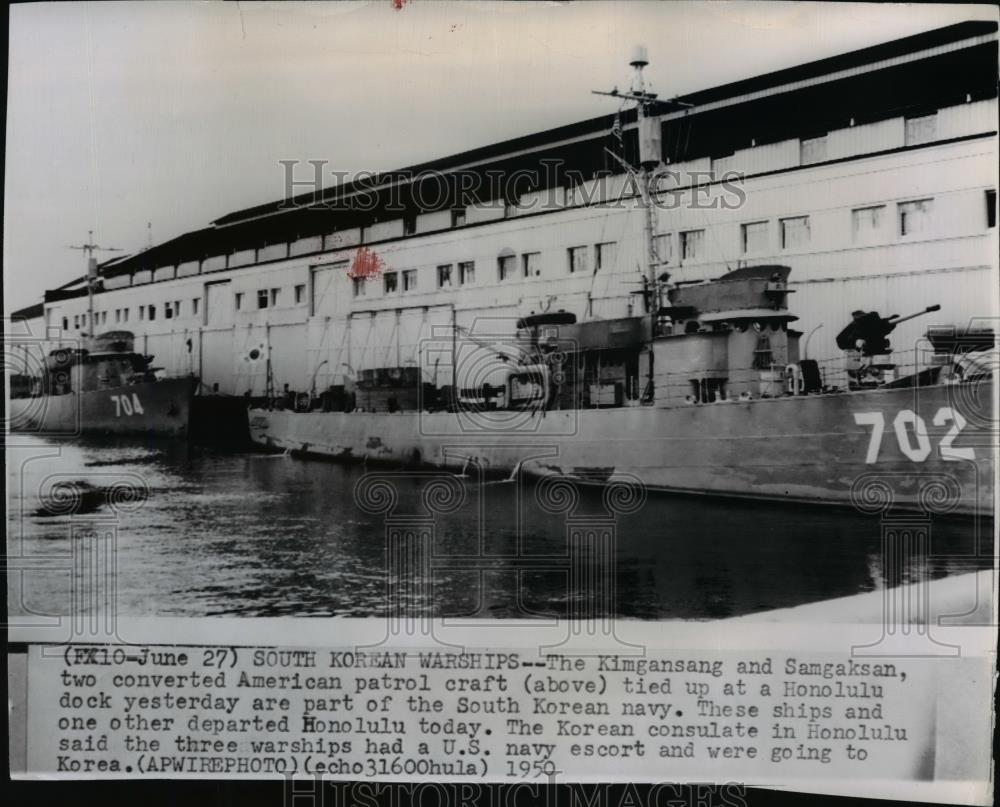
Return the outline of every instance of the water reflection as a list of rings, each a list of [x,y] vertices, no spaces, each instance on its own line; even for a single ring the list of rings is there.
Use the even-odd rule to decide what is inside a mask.
[[[581,604],[568,593],[573,574],[590,575],[600,563],[573,567],[564,514],[541,508],[532,483],[481,483],[473,477],[464,481],[463,505],[434,518],[428,579],[405,582],[387,570],[385,516],[358,508],[353,492],[365,469],[254,453],[223,453],[175,442],[87,442],[57,445],[40,441],[8,451],[8,550],[12,555],[39,559],[39,566],[70,556],[70,530],[90,518],[117,525],[117,589],[120,613],[127,616],[282,615],[382,616],[397,602],[405,609],[418,610],[428,591],[436,615],[493,617],[560,616]],[[846,511],[653,495],[639,511],[616,518],[613,610],[621,617],[644,619],[684,618],[711,619],[781,608],[880,588],[885,582],[879,519]],[[977,555],[971,521],[934,522],[928,561],[893,575],[893,582],[932,578],[991,566],[985,553]],[[62,614],[68,610],[71,576],[68,563],[62,569],[34,570],[10,581],[10,614]],[[397,479],[394,519],[426,514],[420,480]],[[82,491],[88,507],[59,512],[44,494],[63,482]],[[101,493],[125,478],[141,478],[144,498],[116,507]],[[576,516],[600,518],[604,511],[600,489],[581,489]]]

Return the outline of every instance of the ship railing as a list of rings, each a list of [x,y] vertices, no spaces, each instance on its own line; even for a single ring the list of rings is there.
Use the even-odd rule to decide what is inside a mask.
[[[694,370],[689,369],[682,372],[656,372],[656,402],[673,405],[705,403],[784,396],[786,392],[785,364],[773,364],[767,367],[730,368],[723,375],[716,369],[705,371],[703,376]],[[833,358],[816,360],[822,392],[846,391],[852,387],[847,356],[841,355]],[[890,360],[894,366],[893,377],[886,380],[894,380],[913,375],[935,364],[931,359],[934,351],[919,348],[909,350],[893,351]],[[724,375],[726,380],[723,385],[711,384],[700,387],[691,381],[700,377],[710,379]],[[741,394],[735,391],[741,387],[750,387],[751,391]]]
[[[896,380],[916,374],[934,365],[933,357],[934,352],[928,348],[915,348],[906,350],[896,350],[889,354],[885,363],[893,365],[892,376],[886,380]],[[848,389],[851,381],[851,376],[848,370],[849,359],[843,355],[817,361],[824,389]],[[871,361],[877,365],[883,363],[878,357],[865,357],[864,363]]]

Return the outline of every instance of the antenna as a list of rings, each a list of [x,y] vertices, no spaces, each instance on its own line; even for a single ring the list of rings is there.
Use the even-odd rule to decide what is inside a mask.
[[[649,64],[648,53],[644,46],[639,45],[633,49],[629,63],[634,72],[629,92],[620,92],[616,86],[611,92],[591,91],[595,94],[632,101],[636,103],[639,143],[639,161],[642,173],[638,176],[641,202],[646,212],[645,233],[648,258],[646,277],[647,281],[646,310],[655,317],[660,305],[658,270],[660,263],[656,241],[656,215],[651,202],[651,185],[656,168],[662,164],[662,137],[660,121],[654,110],[657,95],[648,89],[643,70]],[[613,154],[631,175],[637,173]]]
[[[88,335],[89,339],[94,339],[94,327],[93,294],[98,275],[97,259],[93,256],[95,251],[112,252],[119,252],[124,250],[114,247],[102,247],[95,243],[93,237],[93,231],[89,230],[86,244],[68,246],[69,249],[79,250],[85,253],[87,260],[87,269],[88,309]]]

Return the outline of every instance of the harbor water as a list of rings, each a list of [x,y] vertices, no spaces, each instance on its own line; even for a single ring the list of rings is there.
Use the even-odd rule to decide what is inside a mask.
[[[423,595],[406,601],[404,607],[450,617],[547,617],[571,615],[580,592],[569,591],[573,562],[596,577],[612,575],[600,609],[633,619],[713,619],[752,614],[991,567],[991,522],[937,519],[930,523],[929,554],[890,568],[884,561],[880,518],[849,510],[651,494],[634,513],[608,513],[600,488],[581,488],[571,516],[551,504],[566,492],[542,496],[535,482],[482,480],[472,470],[449,485],[462,502],[448,512],[427,513],[426,479],[397,472],[254,452],[222,451],[177,441],[115,440],[60,442],[18,436],[7,449],[7,545],[20,570],[9,575],[8,608],[14,618],[68,614],[78,573],[73,564],[74,545],[96,530],[113,537],[113,586],[119,615],[130,616],[382,616],[398,604],[385,534],[400,519],[417,519],[429,536],[430,548],[421,565]],[[387,523],[385,511],[359,506],[355,490],[366,474],[387,474],[397,500]],[[605,537],[615,560],[607,564],[598,552],[573,561],[568,531],[589,523]]]

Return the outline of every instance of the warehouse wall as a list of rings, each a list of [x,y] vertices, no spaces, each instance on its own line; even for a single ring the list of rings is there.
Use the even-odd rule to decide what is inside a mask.
[[[382,263],[382,273],[356,289],[349,272],[361,233],[337,233],[324,238],[322,254],[296,254],[320,244],[316,237],[291,244],[290,258],[254,265],[248,254],[230,256],[230,263],[252,262],[243,268],[217,268],[218,261],[204,260],[198,275],[185,263],[175,279],[126,287],[97,295],[98,330],[129,329],[156,355],[156,364],[174,373],[198,372],[205,383],[229,394],[263,394],[265,363],[246,360],[250,347],[268,344],[278,388],[309,389],[314,376],[320,389],[364,368],[422,363],[426,381],[435,373],[429,354],[439,359],[437,382],[450,383],[449,344],[451,321],[480,333],[512,332],[515,318],[534,311],[566,309],[583,318],[609,318],[642,312],[638,292],[646,261],[642,211],[631,198],[616,205],[595,205],[539,213],[513,211],[516,215],[454,230],[431,230],[448,224],[440,213],[418,219],[417,235],[368,245]],[[798,141],[735,153],[720,166],[751,175],[740,184],[746,202],[736,209],[692,206],[690,189],[679,193],[676,207],[658,212],[665,264],[675,281],[713,278],[738,265],[780,263],[792,266],[790,307],[801,317],[794,327],[814,333],[808,349],[812,357],[837,356],[833,338],[857,307],[902,314],[939,302],[942,312],[901,327],[893,340],[899,346],[913,344],[930,324],[963,322],[974,316],[996,315],[997,228],[987,226],[986,191],[995,185],[997,138],[978,138],[800,167]],[[937,136],[959,137],[997,129],[995,104],[968,104],[938,112]],[[51,324],[67,323],[66,338],[85,331],[86,297],[46,305]],[[854,128],[827,134],[828,160],[871,143]],[[918,232],[901,233],[900,212],[915,199],[932,203]],[[796,245],[782,243],[782,219],[808,216],[809,239]],[[858,233],[854,210],[881,205],[880,226],[870,233]],[[902,146],[906,128],[901,118],[896,125],[882,125],[879,148]],[[625,183],[621,176],[599,188],[588,186],[569,197],[600,192],[613,201]],[[684,256],[681,234],[704,229],[698,253]],[[596,245],[614,242],[614,256],[595,272]],[[512,254],[515,276],[500,281],[498,259]],[[537,253],[538,276],[523,277],[523,260],[526,253]],[[700,194],[700,203],[724,197],[728,189],[716,183]],[[474,282],[458,283],[458,263],[475,264]],[[437,266],[452,265],[452,286],[438,288]],[[569,249],[583,248],[585,255],[578,272],[570,272]],[[763,236],[748,245],[744,227],[761,223]],[[404,292],[402,271],[416,271],[416,287]],[[397,272],[397,291],[385,292],[385,274]],[[398,233],[388,222],[379,232]]]

